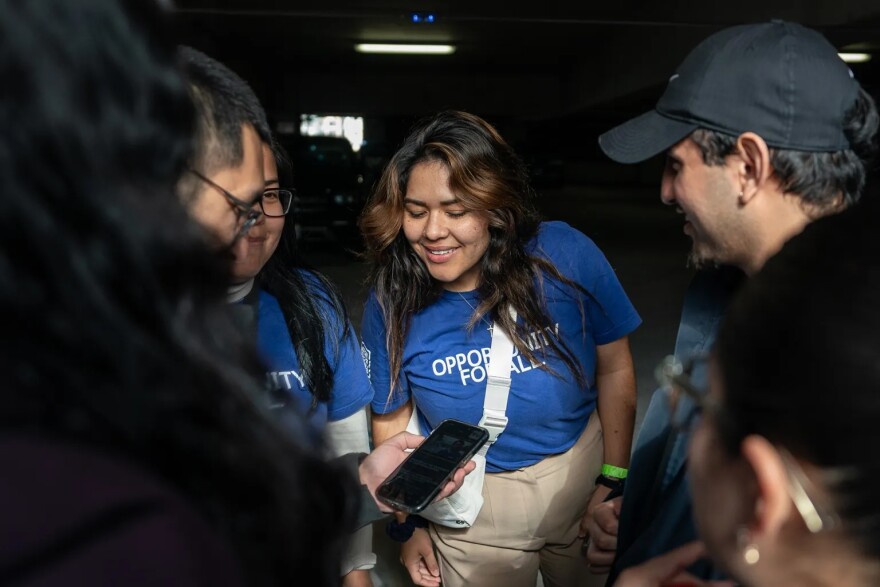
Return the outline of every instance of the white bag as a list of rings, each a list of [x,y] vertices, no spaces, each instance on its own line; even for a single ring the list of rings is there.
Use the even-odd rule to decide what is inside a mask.
[[[483,416],[478,425],[489,430],[489,439],[479,452],[473,459],[476,463],[476,469],[466,476],[462,487],[453,495],[433,503],[420,513],[422,517],[437,524],[454,528],[470,528],[475,521],[484,503],[482,492],[485,477],[486,455],[489,449],[506,427],[508,420],[506,416],[506,408],[511,381],[510,375],[513,352],[513,343],[497,322],[493,326],[485,395]],[[413,412],[405,431],[421,435],[418,419],[418,409],[413,398]],[[516,323],[516,311],[510,308],[510,315]]]
[[[473,458],[477,466],[471,473],[467,475],[461,488],[454,494],[442,500],[436,501],[423,510],[419,515],[430,521],[440,525],[456,528],[469,528],[475,521],[483,504],[482,488],[484,480],[486,460],[484,454],[477,454]],[[407,432],[422,435],[418,422],[418,410],[414,407],[412,415],[406,429]]]

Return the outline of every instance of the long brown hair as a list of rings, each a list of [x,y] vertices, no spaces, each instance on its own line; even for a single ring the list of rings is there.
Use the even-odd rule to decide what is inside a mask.
[[[390,397],[399,380],[404,344],[413,315],[436,301],[442,292],[442,285],[435,281],[403,235],[404,199],[411,170],[418,164],[431,161],[442,162],[449,171],[449,184],[464,209],[483,212],[488,216],[490,243],[481,261],[479,293],[481,301],[467,325],[470,329],[486,315],[494,319],[511,338],[521,354],[534,363],[540,363],[535,352],[546,355],[547,349],[538,345],[534,350],[527,345],[528,333],[541,331],[549,321],[541,285],[544,277],[548,276],[588,296],[590,292],[565,277],[548,260],[527,254],[525,246],[538,232],[540,219],[531,202],[533,193],[528,183],[524,165],[496,130],[484,120],[472,114],[455,111],[445,111],[418,122],[385,169],[359,221],[366,245],[365,255],[372,265],[369,280],[383,314],[391,376]],[[548,336],[548,346],[565,364],[582,386],[586,381],[582,366],[563,341]],[[506,311],[498,310],[509,306],[516,309],[523,323],[518,327]]]

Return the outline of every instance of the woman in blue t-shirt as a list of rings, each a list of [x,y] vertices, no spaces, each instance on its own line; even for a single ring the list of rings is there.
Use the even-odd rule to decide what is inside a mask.
[[[402,560],[417,585],[443,585],[534,586],[540,568],[546,586],[584,584],[588,572],[580,554],[586,514],[626,477],[635,413],[635,380],[627,336],[641,323],[603,254],[588,237],[562,222],[541,223],[529,202],[532,193],[521,162],[493,127],[478,117],[460,112],[444,112],[418,124],[388,165],[360,221],[372,267],[372,291],[366,305],[363,323],[364,355],[376,394],[372,404],[374,441],[380,441],[405,428],[415,407],[424,433],[448,417],[477,424],[482,417],[492,324],[497,323],[514,341],[506,428],[487,452],[483,507],[471,528],[463,529],[431,525],[428,532],[418,528],[402,546]],[[439,556],[436,560],[429,541],[429,532]],[[502,309],[515,308],[517,319]]]
[[[292,204],[280,186],[276,157],[269,145],[263,144],[263,161],[266,191],[262,201],[263,215],[233,249],[232,273],[237,284],[230,288],[230,301],[248,304],[256,310],[256,336],[259,350],[268,370],[269,385],[276,391],[275,400],[292,400],[308,416],[316,433],[323,433],[334,456],[355,452],[370,452],[366,408],[374,396],[362,359],[357,337],[349,321],[341,296],[331,282],[318,272],[306,269],[296,253],[294,228],[289,223],[285,231],[285,214]],[[341,571],[344,576],[343,585],[370,585],[369,571],[377,561],[372,551],[372,527],[365,527],[353,535]]]

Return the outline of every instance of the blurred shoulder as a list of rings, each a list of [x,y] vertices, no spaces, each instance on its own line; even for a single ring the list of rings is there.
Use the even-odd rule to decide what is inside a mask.
[[[0,569],[15,569],[23,585],[39,585],[106,584],[145,585],[149,584],[238,586],[244,584],[232,547],[180,493],[150,471],[129,458],[94,447],[36,435],[3,434],[0,438],[0,507],[5,529],[0,535]]]

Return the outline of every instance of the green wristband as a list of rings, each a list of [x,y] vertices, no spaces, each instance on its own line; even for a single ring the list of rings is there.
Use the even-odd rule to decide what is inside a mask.
[[[601,470],[601,474],[604,476],[616,479],[626,479],[628,474],[628,469],[608,464],[603,464]]]

